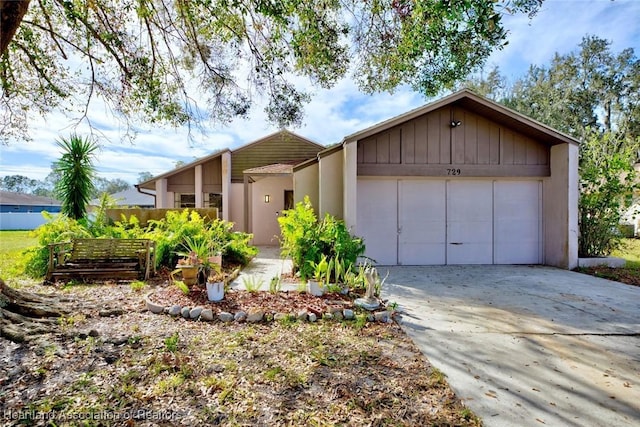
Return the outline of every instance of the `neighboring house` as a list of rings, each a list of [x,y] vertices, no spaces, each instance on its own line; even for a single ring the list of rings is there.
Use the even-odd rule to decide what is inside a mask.
[[[340,144],[327,148],[287,131],[282,131],[235,150],[223,150],[138,185],[141,191],[155,190],[157,207],[169,208],[217,206],[223,219],[234,222],[237,229],[254,233],[254,244],[277,244],[279,212],[308,195],[319,216],[329,213],[344,220],[353,233],[363,237],[367,248],[366,255],[383,265],[504,264],[544,264],[567,268],[577,267],[578,211],[578,141],[465,89],[442,99],[348,136]]]
[[[325,147],[286,130],[283,130],[233,150],[225,149],[136,185],[140,192],[154,192],[156,201],[155,208],[218,207],[219,217],[235,223],[236,230],[254,233],[254,245],[278,245],[279,228],[277,218],[280,212],[293,206],[293,166],[315,156]]]
[[[115,193],[109,195],[115,200],[116,206],[124,207],[155,208],[155,197],[153,194],[141,193],[135,187]],[[100,198],[96,198],[90,202],[90,206],[100,206]]]
[[[578,211],[578,141],[465,89],[444,98],[346,137],[340,145],[326,149],[315,158],[294,167],[294,192],[296,202],[308,194],[321,215],[327,212],[343,219],[355,234],[364,237],[367,256],[384,265],[501,264],[544,264],[567,268],[577,267]]]
[[[4,191],[0,191],[0,230],[26,230],[33,229],[46,222],[40,212],[45,211],[51,213],[60,213],[62,203],[52,198]]]

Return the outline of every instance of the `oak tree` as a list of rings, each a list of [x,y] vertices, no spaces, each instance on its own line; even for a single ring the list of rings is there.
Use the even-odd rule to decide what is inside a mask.
[[[4,142],[28,135],[28,116],[62,110],[88,121],[86,113],[94,99],[102,100],[116,116],[130,125],[140,122],[193,126],[205,120],[224,121],[248,114],[257,96],[266,97],[269,120],[282,126],[301,122],[303,104],[310,98],[295,77],[301,76],[326,89],[350,74],[365,92],[389,91],[406,84],[427,95],[434,95],[482,64],[492,51],[507,44],[507,34],[502,24],[503,13],[536,13],[543,0],[121,0],[25,0],[0,2],[0,85],[0,131]]]

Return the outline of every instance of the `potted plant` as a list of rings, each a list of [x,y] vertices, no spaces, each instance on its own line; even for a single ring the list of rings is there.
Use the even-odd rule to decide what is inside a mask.
[[[222,256],[226,247],[230,244],[229,235],[229,227],[231,226],[223,221],[214,221],[211,225],[207,233],[207,239],[208,261],[213,264],[222,265]]]
[[[182,273],[182,279],[186,285],[191,286],[197,283],[198,279],[198,274],[201,270],[202,266],[202,262],[194,251],[182,255],[184,256],[180,259],[179,259],[175,270],[171,273],[173,278],[174,274],[178,273]]]
[[[318,263],[310,261],[311,267],[313,268],[314,274],[313,279],[310,279],[307,283],[307,292],[315,296],[321,296],[324,294],[325,286],[328,282],[329,277],[331,268],[329,262],[324,254],[321,259]]]
[[[182,246],[186,250],[177,254],[183,258],[180,258],[173,273],[181,272],[185,284],[191,286],[197,283],[204,284],[204,279],[203,275],[207,264],[208,245],[207,240],[204,235],[199,234],[192,236],[185,236]]]
[[[209,271],[207,276],[206,287],[208,299],[210,301],[219,301],[223,299],[225,292],[225,288],[224,275],[222,274],[221,267],[217,264],[210,264]]]

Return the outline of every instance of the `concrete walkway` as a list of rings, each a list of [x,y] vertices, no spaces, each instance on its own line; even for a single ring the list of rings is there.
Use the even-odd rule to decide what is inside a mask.
[[[403,327],[433,365],[445,373],[452,388],[488,426],[640,426],[640,288],[555,268],[522,266],[446,266],[442,267],[391,267],[382,295],[398,303],[405,312]]]
[[[244,282],[249,276],[253,276],[256,280],[260,280],[263,282],[260,290],[268,290],[270,281],[274,277],[279,277],[284,273],[290,273],[292,270],[292,264],[291,260],[285,260],[280,257],[280,248],[276,246],[261,246],[257,256],[242,270],[237,278],[229,284],[232,289],[244,289]],[[292,290],[297,288],[288,289],[291,285],[282,284],[282,290]]]

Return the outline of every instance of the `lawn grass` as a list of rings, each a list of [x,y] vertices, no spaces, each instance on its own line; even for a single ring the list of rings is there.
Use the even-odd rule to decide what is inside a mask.
[[[6,231],[0,231],[0,276],[4,279],[9,279],[22,276],[24,268],[22,253],[26,250],[37,245],[37,238],[32,236],[30,231]]]
[[[603,266],[593,267],[586,267],[576,268],[577,271],[595,276],[636,286],[640,286],[640,239],[625,238],[622,242],[622,247],[611,254],[612,256],[622,258],[626,261],[625,267],[621,268],[601,267]]]
[[[626,267],[631,268],[640,269],[640,239],[635,239],[627,238],[623,240],[623,247],[619,250],[613,252],[612,255],[613,256],[622,258],[626,260]]]

